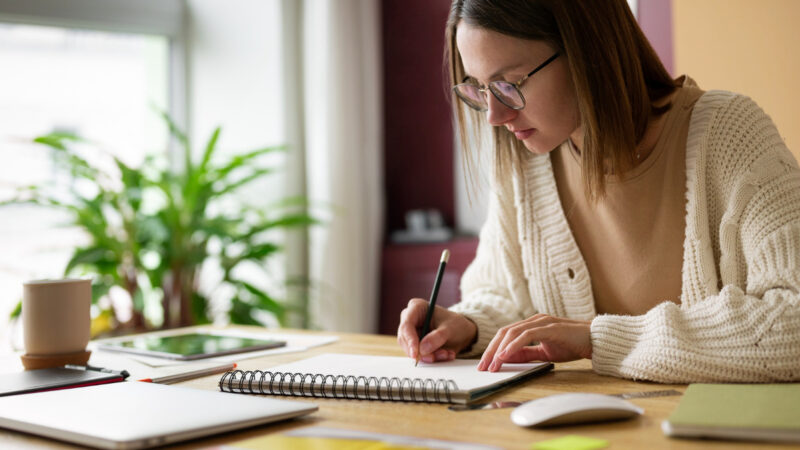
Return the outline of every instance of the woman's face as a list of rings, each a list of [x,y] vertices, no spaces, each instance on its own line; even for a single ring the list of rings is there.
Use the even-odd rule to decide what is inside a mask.
[[[561,55],[545,67],[523,82],[520,88],[527,105],[519,111],[507,107],[487,90],[488,110],[485,115],[491,126],[506,126],[532,153],[543,154],[550,152],[574,133],[578,135],[579,119],[576,97],[565,57]],[[485,87],[490,81],[501,80],[515,83],[554,54],[555,50],[542,41],[532,41],[512,37],[462,22],[457,26],[456,41],[466,74],[475,83]]]

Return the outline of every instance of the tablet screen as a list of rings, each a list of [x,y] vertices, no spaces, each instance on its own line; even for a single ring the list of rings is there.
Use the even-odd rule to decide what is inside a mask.
[[[124,340],[103,343],[99,346],[104,349],[130,352],[150,356],[155,356],[173,359],[189,360],[272,348],[284,346],[285,342],[281,341],[234,336],[197,333],[165,336],[139,336]]]

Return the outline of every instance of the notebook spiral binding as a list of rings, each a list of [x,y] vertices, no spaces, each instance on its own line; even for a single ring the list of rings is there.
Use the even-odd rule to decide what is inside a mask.
[[[452,403],[451,393],[459,390],[454,380],[387,377],[375,377],[344,375],[329,375],[306,373],[277,372],[256,370],[252,371],[235,370],[226,372],[219,381],[219,389],[225,392],[280,395],[289,396],[302,396],[359,400],[375,400]]]

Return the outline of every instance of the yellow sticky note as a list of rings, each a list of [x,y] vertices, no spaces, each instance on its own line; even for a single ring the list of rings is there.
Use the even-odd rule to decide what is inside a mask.
[[[240,448],[254,450],[267,450],[280,449],[303,450],[419,450],[421,447],[416,447],[398,446],[378,441],[370,440],[346,439],[333,438],[299,437],[279,435],[270,435],[241,441],[228,445],[227,449]]]
[[[534,450],[591,450],[604,448],[610,445],[608,441],[600,439],[584,437],[576,435],[569,435],[558,438],[534,443],[530,448]]]

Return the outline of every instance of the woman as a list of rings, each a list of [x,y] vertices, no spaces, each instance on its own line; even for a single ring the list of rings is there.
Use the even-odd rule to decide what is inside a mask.
[[[435,308],[431,332],[420,342],[417,334],[428,303],[413,298],[402,314],[397,338],[407,355],[431,362],[482,354],[478,369],[496,371],[505,363],[541,360],[560,362],[590,357],[595,372],[620,377],[679,383],[707,381],[753,382],[800,380],[800,170],[768,116],[748,97],[721,91],[701,91],[688,76],[672,80],[643,35],[624,0],[562,1],[454,0],[446,30],[451,76],[462,142],[481,142],[467,132],[490,124],[494,139],[495,170],[488,218],[481,232],[477,256],[462,278],[462,302],[449,309]]]

